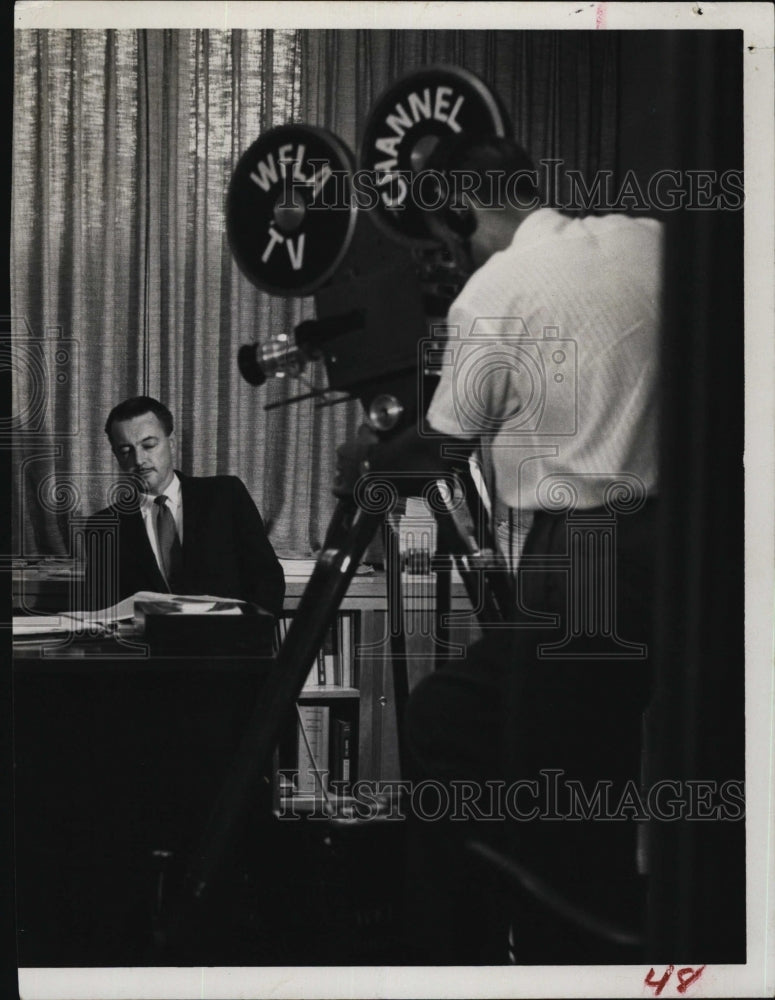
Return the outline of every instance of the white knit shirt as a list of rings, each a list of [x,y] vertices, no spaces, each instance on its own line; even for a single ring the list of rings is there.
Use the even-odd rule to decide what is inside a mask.
[[[523,526],[533,510],[552,509],[560,480],[571,481],[578,510],[603,506],[612,480],[625,481],[634,489],[653,496],[657,487],[657,385],[662,226],[654,220],[614,215],[574,220],[546,207],[533,212],[520,224],[509,247],[493,255],[470,279],[450,309],[441,378],[426,417],[433,428],[445,434],[480,439],[485,479],[493,481],[501,526],[508,508],[518,511]]]

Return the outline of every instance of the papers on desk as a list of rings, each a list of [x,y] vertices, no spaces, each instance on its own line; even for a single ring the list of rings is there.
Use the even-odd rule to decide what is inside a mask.
[[[57,615],[55,616],[14,616],[12,626],[13,638],[39,638],[43,636],[65,634],[73,631],[78,627],[77,622],[66,615]]]
[[[151,608],[156,614],[241,614],[245,601],[208,595],[174,595],[169,593],[139,592],[113,606],[102,610],[76,612],[51,616],[13,616],[13,639],[38,639],[49,636],[65,635],[73,632],[97,634],[112,631],[127,622],[139,624]],[[142,613],[138,614],[137,605],[141,605]]]
[[[209,595],[179,595],[167,593],[148,592],[140,591],[113,607],[102,611],[88,613],[90,621],[95,621],[102,624],[110,624],[119,621],[138,618],[137,605],[153,605],[155,613],[201,614],[205,613],[228,614],[240,614],[245,602],[235,599]]]
[[[240,600],[211,597],[205,597],[179,596],[167,594],[155,595],[135,595],[134,618],[142,624],[148,614],[174,615],[189,614],[241,615],[246,604]]]
[[[197,614],[209,613],[218,614],[242,614],[242,608],[247,607],[246,602],[233,598],[227,598],[211,595],[181,595],[142,591],[136,593],[112,608],[90,613],[90,621],[107,624],[111,624],[118,621],[138,620],[138,605],[146,608],[151,605],[156,613]]]

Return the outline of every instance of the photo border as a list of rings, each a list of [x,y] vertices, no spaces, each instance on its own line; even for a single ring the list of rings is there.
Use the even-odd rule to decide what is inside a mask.
[[[773,90],[773,7],[768,3],[412,3],[301,3],[291,4],[223,2],[86,2],[61,0],[53,5],[26,0],[15,7],[16,28],[330,28],[641,30],[711,30],[740,28],[744,31],[745,269],[745,447],[747,900],[748,960],[745,965],[709,966],[689,996],[748,997],[772,995],[775,985],[775,894],[772,876],[775,859],[773,828],[773,756],[772,597],[774,589],[775,511],[773,379],[775,352],[772,262],[775,258],[773,172],[775,160]],[[553,967],[549,975],[542,967],[456,968],[427,969],[404,966],[389,968],[20,969],[20,993],[23,998],[193,997],[270,996],[277,997],[608,997],[653,996],[642,983],[647,970],[639,966]]]

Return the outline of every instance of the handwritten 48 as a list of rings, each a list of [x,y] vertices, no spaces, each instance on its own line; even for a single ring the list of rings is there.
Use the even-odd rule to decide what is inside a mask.
[[[681,994],[685,994],[691,985],[700,977],[706,966],[704,965],[695,969],[691,967],[685,967],[677,970],[676,974],[678,979],[677,991]],[[650,969],[644,981],[645,985],[655,988],[655,997],[660,995],[676,967],[671,964],[666,969],[663,975],[660,979],[655,979],[655,972],[654,967]]]

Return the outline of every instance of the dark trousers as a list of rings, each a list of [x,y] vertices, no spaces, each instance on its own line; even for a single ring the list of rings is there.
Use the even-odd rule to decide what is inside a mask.
[[[636,871],[637,800],[631,798],[639,786],[642,715],[648,699],[655,542],[655,502],[649,501],[637,512],[610,519],[603,510],[580,515],[537,512],[520,568],[520,603],[525,612],[555,616],[534,628],[524,624],[488,631],[463,662],[451,663],[424,680],[410,696],[406,722],[413,781],[443,783],[458,814],[430,820],[412,811],[409,917],[428,962],[506,962],[507,924],[515,924],[517,961],[563,961],[561,942],[553,953],[545,934],[535,941],[535,930],[545,918],[551,928],[553,908],[516,891],[498,868],[478,861],[470,841],[483,842],[520,865],[574,911],[617,926],[638,921],[633,909],[642,890]],[[587,936],[585,925],[571,919],[566,931]],[[538,909],[533,915],[519,926],[519,910]],[[501,786],[503,799],[496,804],[493,789]],[[589,961],[601,960],[591,945]]]

